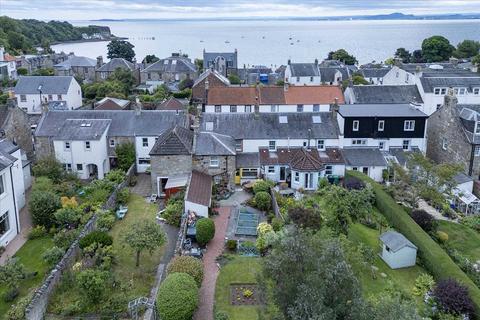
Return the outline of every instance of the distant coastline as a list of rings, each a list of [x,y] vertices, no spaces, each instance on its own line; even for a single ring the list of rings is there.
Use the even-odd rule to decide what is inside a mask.
[[[67,41],[57,42],[52,43],[52,45],[67,44],[83,43],[94,42],[100,42],[116,40],[128,40],[128,37],[122,37],[112,36],[112,37],[104,39],[87,39],[71,40]]]

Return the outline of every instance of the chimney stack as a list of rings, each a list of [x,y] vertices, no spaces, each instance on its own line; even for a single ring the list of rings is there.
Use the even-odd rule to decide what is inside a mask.
[[[142,103],[141,103],[139,98],[137,95],[135,98],[135,105],[134,110],[135,108],[135,114],[136,116],[140,116],[142,111]]]
[[[317,67],[318,65],[318,61],[317,57],[314,61],[314,63]]]
[[[455,92],[453,88],[449,88],[444,98],[444,107],[449,108],[455,108],[458,103],[458,100],[455,94]]]
[[[457,67],[459,62],[459,60],[457,58],[453,57],[452,56],[449,60],[450,63],[455,67]]]
[[[96,67],[99,68],[103,65],[103,58],[102,56],[98,56],[97,59]]]

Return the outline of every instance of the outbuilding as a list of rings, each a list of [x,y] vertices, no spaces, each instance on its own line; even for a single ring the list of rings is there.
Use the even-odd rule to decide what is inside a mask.
[[[414,266],[416,262],[417,247],[411,242],[403,235],[395,231],[389,231],[384,233],[379,237],[383,245],[381,257],[392,269],[404,268]]]
[[[193,170],[190,179],[189,184],[186,191],[185,200],[185,211],[189,214],[194,213],[198,216],[203,217],[208,217],[209,209],[211,207],[212,189],[212,178],[210,175],[203,173],[199,171]]]

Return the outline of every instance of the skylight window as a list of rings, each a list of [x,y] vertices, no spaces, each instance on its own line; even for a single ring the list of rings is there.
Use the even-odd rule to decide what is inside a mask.
[[[286,116],[279,116],[279,123],[284,123],[284,124],[288,123],[288,117]]]
[[[312,116],[312,122],[315,123],[319,123],[323,122],[321,120],[321,116]]]

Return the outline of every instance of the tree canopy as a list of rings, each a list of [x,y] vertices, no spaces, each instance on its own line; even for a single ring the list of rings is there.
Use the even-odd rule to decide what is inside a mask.
[[[354,65],[358,62],[356,58],[352,55],[348,53],[345,49],[338,49],[340,50],[330,52],[327,59],[332,60],[337,60],[341,61],[347,65]]]
[[[128,61],[132,62],[134,57],[135,57],[134,46],[129,41],[115,39],[110,42],[107,46],[107,50],[108,50],[107,56],[109,59],[118,58],[122,58]]]
[[[454,53],[453,53],[456,58],[470,58],[475,56],[479,54],[480,50],[480,43],[479,41],[469,40],[464,40],[458,44],[457,48]]]
[[[447,60],[451,57],[455,49],[445,37],[436,35],[426,39],[422,43],[422,55],[426,62],[439,62]]]
[[[140,255],[142,251],[146,250],[151,253],[166,242],[166,237],[162,227],[153,221],[143,221],[133,225],[129,231],[125,235],[124,240],[136,253],[136,265],[138,268],[140,261]]]

